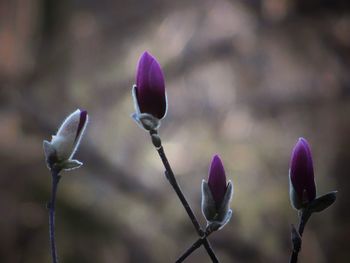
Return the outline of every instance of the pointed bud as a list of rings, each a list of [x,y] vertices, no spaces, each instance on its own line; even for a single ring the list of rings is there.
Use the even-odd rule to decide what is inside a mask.
[[[152,55],[147,52],[144,52],[139,60],[137,68],[136,83],[132,91],[133,95],[136,113],[133,117],[136,121],[141,122],[142,127],[148,130],[153,129],[157,129],[159,126],[159,120],[165,117],[167,109],[167,101],[165,87],[164,77],[159,63]]]
[[[61,165],[63,169],[73,169],[78,167],[82,164],[80,162],[72,159],[78,147],[88,121],[87,111],[82,111],[78,109],[67,117],[60,127],[56,135],[52,136],[52,142],[44,141],[44,150],[46,157],[48,165],[51,169],[53,165]]]
[[[141,57],[138,64],[136,78],[136,95],[139,108],[141,113],[146,113],[150,114],[159,119],[162,119],[165,115],[167,107],[165,87],[164,78],[160,65],[156,59],[152,55],[147,52],[144,52]]]
[[[230,202],[232,197],[233,191],[233,186],[231,182],[226,183],[226,177],[223,165],[219,156],[215,155],[212,160],[209,172],[208,183],[203,180],[202,185],[202,212],[206,219],[208,223],[207,230],[214,231],[222,228],[230,219],[232,214],[232,210],[230,208]]]
[[[220,206],[225,194],[227,185],[226,182],[226,177],[223,165],[221,160],[219,156],[215,155],[212,160],[211,165],[209,171],[208,181],[208,185],[215,201],[217,207],[219,207]]]
[[[289,177],[290,181],[290,194],[291,202],[294,208],[299,209],[304,207],[316,198],[316,187],[314,179],[313,163],[310,148],[308,142],[303,138],[299,138],[299,139],[295,146],[294,146],[291,158],[290,167]]]

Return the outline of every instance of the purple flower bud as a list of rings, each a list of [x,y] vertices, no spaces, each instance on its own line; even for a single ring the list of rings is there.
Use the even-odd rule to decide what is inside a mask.
[[[306,203],[308,203],[315,199],[316,195],[316,187],[314,179],[313,163],[311,153],[308,142],[303,138],[299,138],[298,141],[294,147],[293,150],[290,163],[290,180],[292,189],[290,190],[295,194],[298,201],[292,199],[292,203],[295,208],[299,209]]]
[[[150,114],[159,119],[161,119],[165,116],[167,108],[167,102],[165,88],[164,77],[160,65],[156,59],[151,55],[147,52],[144,52],[141,57],[138,63],[136,78],[136,88],[135,92],[137,103],[140,113],[146,113]]]
[[[211,164],[209,171],[209,177],[207,183],[204,179],[202,182],[202,200],[201,204],[202,212],[207,221],[207,226],[206,231],[210,232],[222,229],[229,221],[232,215],[232,211],[230,208],[230,203],[232,198],[233,192],[233,185],[231,181],[226,182],[226,176],[223,165],[218,155],[214,155]]]
[[[225,195],[227,186],[226,179],[226,177],[223,165],[221,160],[219,156],[214,154],[209,171],[208,184],[210,190],[212,194],[214,200],[217,207],[220,207]]]

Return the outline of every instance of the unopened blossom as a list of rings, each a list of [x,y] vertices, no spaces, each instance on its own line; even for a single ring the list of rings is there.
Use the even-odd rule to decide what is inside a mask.
[[[53,135],[50,142],[44,140],[44,149],[48,164],[50,167],[55,164],[61,164],[65,163],[66,167],[62,167],[63,169],[68,168],[75,168],[74,163],[78,166],[78,161],[72,159],[78,147],[87,124],[88,120],[88,116],[87,111],[78,109],[69,115],[62,124],[55,135]],[[80,166],[82,164],[79,162]],[[70,165],[67,164],[70,163]]]
[[[314,174],[312,157],[309,145],[307,141],[303,138],[299,138],[296,144],[293,149],[291,157],[289,174],[290,180],[290,192],[291,202],[294,208],[299,209],[306,205],[315,199],[316,195],[316,187],[314,178]]]
[[[212,160],[211,165],[209,171],[208,181],[208,185],[213,197],[217,207],[220,207],[221,204],[226,192],[227,187],[225,170],[224,169],[222,162],[219,156],[215,155]]]
[[[136,99],[136,109],[137,113],[144,113],[149,114],[158,119],[162,119],[165,115],[167,110],[167,100],[166,95],[164,78],[162,70],[160,65],[156,59],[152,55],[146,51],[142,55],[139,60],[137,68],[136,79],[136,85],[134,90]]]
[[[215,230],[220,229],[230,220],[232,214],[232,210],[230,208],[230,202],[232,197],[233,191],[233,186],[231,182],[232,181],[226,182],[226,174],[221,160],[218,155],[214,155],[209,169],[208,183],[204,179],[202,182],[202,212],[206,219],[208,223],[207,228],[211,231]]]

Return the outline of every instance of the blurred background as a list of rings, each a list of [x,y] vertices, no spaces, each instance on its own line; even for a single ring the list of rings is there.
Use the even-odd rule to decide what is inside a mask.
[[[223,159],[227,175],[234,182],[233,219],[223,230],[212,235],[209,239],[222,262],[288,262],[290,251],[290,224],[297,223],[296,211],[291,208],[288,193],[288,169],[291,150],[298,137],[304,136],[311,144],[319,194],[339,189],[337,203],[323,213],[312,216],[305,231],[300,262],[348,262],[350,238],[350,177],[348,165],[350,161],[350,2],[346,0],[246,0],[142,1],[82,0],[66,1],[44,0],[1,0],[0,8],[0,261],[8,263],[34,263],[49,262],[48,221],[46,206],[50,193],[50,176],[44,162],[42,140],[50,139],[66,116],[77,108],[87,109],[90,117],[86,135],[76,157],[84,163],[83,168],[64,174],[59,186],[57,209],[57,241],[61,263],[120,262],[172,262],[198,238],[189,219],[163,175],[163,167],[147,133],[140,129],[130,118],[133,108],[131,89],[139,56],[145,49],[158,58],[164,69],[170,109],[160,131],[169,160],[188,199],[204,227],[205,223],[200,211],[200,186],[207,173],[212,155],[218,152]],[[190,257],[187,262],[211,262],[202,247]]]

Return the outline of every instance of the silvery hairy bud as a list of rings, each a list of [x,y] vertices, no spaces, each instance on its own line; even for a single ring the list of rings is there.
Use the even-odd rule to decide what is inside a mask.
[[[207,231],[211,232],[223,228],[229,221],[232,215],[232,211],[230,208],[230,203],[232,198],[233,192],[233,185],[230,180],[226,184],[226,176],[223,165],[219,156],[215,155],[212,160],[209,172],[208,183],[204,179],[202,182],[202,212],[207,221]]]
[[[77,168],[83,164],[80,161],[72,159],[78,147],[87,124],[88,120],[88,116],[87,111],[82,111],[79,109],[69,115],[62,124],[57,132],[57,134],[52,136],[51,142],[44,140],[43,145],[45,155],[47,164],[49,169],[64,170],[69,170]]]

